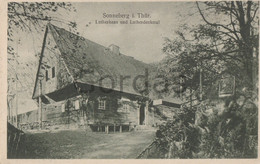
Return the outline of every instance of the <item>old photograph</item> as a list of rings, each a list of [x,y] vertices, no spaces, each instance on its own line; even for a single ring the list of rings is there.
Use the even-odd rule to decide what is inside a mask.
[[[259,1],[208,1],[198,2],[194,1],[136,2],[16,2],[8,1],[7,6],[7,39],[7,91],[6,104],[7,133],[6,145],[7,159],[232,159],[258,159],[258,70],[259,38]]]

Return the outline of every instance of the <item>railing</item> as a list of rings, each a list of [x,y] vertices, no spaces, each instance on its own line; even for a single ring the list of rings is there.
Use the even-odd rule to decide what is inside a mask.
[[[151,144],[142,151],[137,157],[137,159],[146,159],[150,157],[151,155],[152,154],[157,151],[157,146],[158,148],[157,142],[155,139]]]

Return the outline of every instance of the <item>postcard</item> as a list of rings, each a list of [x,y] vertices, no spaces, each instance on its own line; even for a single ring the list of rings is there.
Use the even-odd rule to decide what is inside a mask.
[[[1,142],[3,156],[0,160],[6,163],[37,159],[44,163],[58,159],[66,162],[78,159],[80,164],[83,160],[113,160],[120,159],[124,162],[133,159],[138,163],[142,159],[157,160],[169,162],[182,159],[186,162],[196,162],[199,158],[208,161],[228,159],[257,163],[258,155],[258,122],[259,9],[259,1],[205,1],[201,2],[191,1],[115,1],[111,2],[99,1],[70,2],[66,1],[47,2],[37,1],[2,1],[3,14],[1,36],[1,63],[3,63],[1,73],[1,94],[5,96],[1,99],[2,118],[1,135],[5,134]]]

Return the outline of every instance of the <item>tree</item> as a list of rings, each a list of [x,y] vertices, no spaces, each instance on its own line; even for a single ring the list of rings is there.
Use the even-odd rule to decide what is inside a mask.
[[[24,2],[20,3],[16,2],[12,2],[8,3],[8,39],[9,41],[13,41],[13,34],[14,30],[30,31],[30,33],[33,29],[38,32],[42,30],[46,22],[54,21],[66,23],[72,28],[76,28],[76,23],[67,21],[66,20],[55,17],[54,14],[61,10],[69,11],[76,11],[76,10],[72,5],[71,3],[59,2]]]
[[[7,103],[9,111],[10,112],[11,105],[13,100],[17,97],[18,92],[26,92],[31,95],[34,79],[35,61],[24,61],[18,54],[18,45],[20,45],[20,40],[18,36],[22,33],[43,33],[45,25],[49,22],[58,22],[67,24],[71,30],[76,30],[77,24],[74,22],[58,18],[55,14],[61,11],[66,12],[71,12],[76,11],[71,3],[59,2],[20,2],[8,2],[8,27],[7,31],[8,37],[8,45],[7,49],[8,55],[7,54],[8,62],[8,94]],[[31,57],[36,59],[40,54],[36,52],[35,56],[32,55]]]
[[[196,2],[200,17],[204,23],[198,25],[194,28],[189,27],[188,25],[182,25],[176,33],[179,36],[173,40],[166,38],[163,50],[167,55],[167,60],[168,64],[161,69],[168,70],[166,69],[191,77],[192,81],[188,81],[187,85],[196,89],[198,86],[198,75],[202,68],[203,71],[203,84],[207,85],[211,85],[217,78],[216,74],[220,74],[225,71],[235,76],[238,81],[236,81],[239,89],[248,88],[252,91],[258,82],[256,82],[257,70],[255,69],[258,65],[258,41],[259,37],[258,30],[258,24],[259,20],[258,15],[258,2],[225,2],[206,2],[200,3]],[[209,20],[217,20],[211,23]]]
[[[219,44],[212,45],[215,49],[214,53],[217,55],[222,56],[225,58],[223,59],[229,58],[238,62],[237,67],[243,69],[237,70],[239,71],[246,70],[242,72],[244,72],[248,80],[246,82],[248,87],[252,88],[256,84],[252,84],[253,80],[253,66],[254,54],[257,60],[258,58],[258,44],[259,36],[258,31],[259,21],[258,14],[259,2],[245,1],[247,2],[238,1],[234,2],[205,2],[206,7],[205,10],[209,12],[212,8],[215,12],[215,14],[227,17],[225,23],[211,22],[206,18],[205,13],[202,11],[198,2],[196,2],[199,12],[202,18],[209,28],[215,29],[209,32],[213,32],[214,38],[218,38],[217,43]],[[223,53],[218,49],[222,47]]]
[[[253,138],[257,136],[258,108],[257,99],[258,101],[257,88],[258,80],[256,67],[258,69],[258,46],[259,32],[258,34],[259,22],[258,11],[259,3],[250,1],[242,2],[220,1],[222,2],[207,2],[195,3],[202,22],[194,27],[184,24],[180,28],[176,33],[178,36],[173,40],[166,38],[163,50],[167,55],[163,65],[162,63],[159,68],[164,73],[166,78],[170,79],[180,74],[189,77],[186,81],[186,85],[197,98],[199,100],[198,96],[200,83],[202,81],[204,98],[198,104],[188,107],[187,111],[194,109],[198,115],[199,112],[202,116],[197,119],[202,123],[195,123],[191,125],[195,130],[187,136],[197,135],[197,130],[201,131],[200,138],[201,143],[199,146],[194,144],[190,145],[201,152],[193,152],[193,156],[186,156],[186,158],[190,157],[195,158],[222,158],[255,157],[257,150],[249,146]],[[236,94],[229,98],[220,99],[215,95],[218,95],[218,80],[223,73],[227,73],[236,77]],[[218,106],[220,100],[225,104],[222,112]],[[205,114],[207,110],[213,110],[214,112],[210,114]],[[173,127],[167,126],[163,129],[170,129]],[[161,138],[169,137],[168,133]],[[211,101],[216,99],[219,101]],[[202,75],[202,80],[199,77]],[[186,115],[183,117],[190,117]]]

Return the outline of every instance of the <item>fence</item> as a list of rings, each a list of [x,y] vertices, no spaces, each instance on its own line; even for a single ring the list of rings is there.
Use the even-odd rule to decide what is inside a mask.
[[[151,158],[155,157],[152,155],[157,154],[158,150],[158,143],[155,139],[151,144],[142,151],[137,157],[137,159],[146,159]]]
[[[8,139],[7,146],[7,158],[19,158],[22,154],[24,152],[22,148],[22,144],[24,139],[24,135],[23,131],[19,130],[9,123],[8,122],[7,131],[7,141]]]

